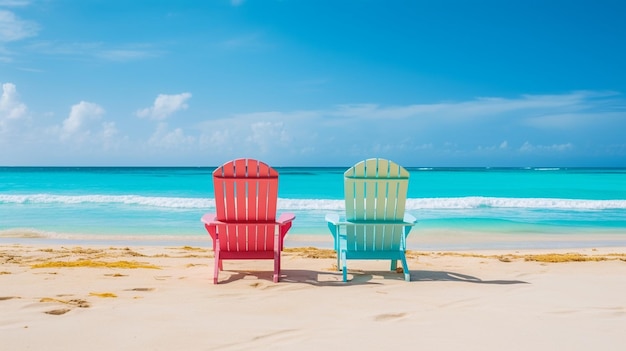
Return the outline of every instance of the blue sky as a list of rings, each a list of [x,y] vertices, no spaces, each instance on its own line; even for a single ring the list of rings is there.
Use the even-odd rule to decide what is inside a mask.
[[[140,1],[0,0],[0,165],[21,166],[43,165],[214,166],[236,157],[255,157],[276,166],[347,166],[369,157],[386,157],[406,166],[626,166],[626,2],[617,0],[400,1],[336,0]]]

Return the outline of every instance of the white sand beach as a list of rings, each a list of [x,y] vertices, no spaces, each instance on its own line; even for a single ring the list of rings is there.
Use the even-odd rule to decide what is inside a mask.
[[[0,338],[3,350],[313,350],[328,348],[371,350],[393,348],[451,350],[566,350],[622,350],[626,340],[626,247],[519,251],[408,252],[412,281],[406,283],[400,274],[387,271],[388,261],[350,261],[349,283],[341,283],[341,274],[332,268],[335,261],[330,250],[296,248],[288,249],[283,255],[281,283],[271,283],[272,261],[225,261],[218,286],[212,284],[213,252],[204,248],[186,246],[176,247],[141,246],[2,244],[0,249]],[[542,253],[573,253],[578,255],[535,256]],[[554,258],[568,262],[543,262]]]

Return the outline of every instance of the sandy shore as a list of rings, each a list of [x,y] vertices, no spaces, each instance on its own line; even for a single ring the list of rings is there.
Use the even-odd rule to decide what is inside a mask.
[[[272,261],[226,261],[219,285],[212,285],[212,251],[198,247],[40,245],[25,243],[0,245],[0,350],[318,350],[324,348],[383,350],[392,348],[450,350],[623,350],[626,340],[626,247],[537,251],[409,252],[412,282],[403,282],[401,274],[386,271],[388,263],[378,261],[350,261],[350,283],[341,283],[341,274],[333,269],[334,259],[329,251],[314,249],[291,249],[284,253],[281,283],[271,283]],[[572,252],[578,255],[539,255]],[[551,260],[567,261],[556,263],[545,262]]]

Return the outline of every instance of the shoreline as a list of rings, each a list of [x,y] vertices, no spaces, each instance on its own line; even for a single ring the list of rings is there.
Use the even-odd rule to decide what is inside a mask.
[[[555,249],[581,249],[599,247],[626,247],[626,233],[619,230],[596,232],[576,232],[569,234],[539,233],[529,232],[505,233],[470,231],[433,230],[421,231],[416,230],[407,237],[407,250],[428,251],[455,251],[500,250]],[[211,240],[208,234],[175,236],[171,235],[140,235],[130,236],[126,235],[64,234],[47,235],[20,228],[0,231],[0,245],[7,244],[20,244],[55,245],[59,244],[72,245],[120,245],[143,246],[176,246],[193,245],[211,248]],[[285,248],[303,247],[332,248],[333,244],[331,234],[288,234],[285,238]]]

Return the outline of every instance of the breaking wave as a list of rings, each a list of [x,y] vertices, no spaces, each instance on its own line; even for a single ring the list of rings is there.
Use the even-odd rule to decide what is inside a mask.
[[[413,198],[407,200],[406,210],[414,210],[427,209],[431,210],[491,208],[546,209],[549,210],[589,210],[626,209],[626,200],[598,200],[576,199],[542,198],[509,198],[487,197],[455,197],[451,198]],[[0,204],[64,204],[69,205],[90,204],[144,206],[149,207],[187,209],[206,209],[215,207],[215,199],[207,198],[171,197],[155,197],[135,195],[65,195],[43,194],[29,194],[25,195],[0,195]],[[278,208],[285,210],[342,210],[344,206],[344,200],[318,199],[283,199],[278,200]]]

